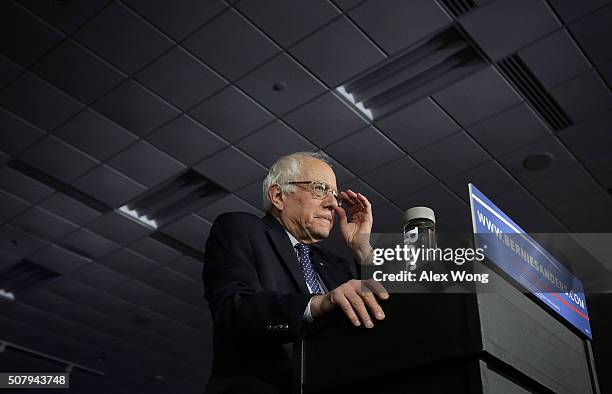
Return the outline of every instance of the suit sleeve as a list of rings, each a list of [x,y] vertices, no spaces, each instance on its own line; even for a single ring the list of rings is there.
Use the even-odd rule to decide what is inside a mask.
[[[203,277],[205,296],[209,303],[216,330],[237,334],[253,335],[283,343],[292,342],[299,338],[304,325],[303,314],[312,295],[300,293],[281,293],[263,289],[260,283],[252,253],[251,241],[244,224],[237,215],[227,214],[219,216],[212,226],[206,245]]]

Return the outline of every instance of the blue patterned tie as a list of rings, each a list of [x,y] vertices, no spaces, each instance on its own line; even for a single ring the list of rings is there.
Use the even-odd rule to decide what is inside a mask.
[[[317,281],[315,272],[312,264],[310,258],[309,251],[310,249],[308,245],[303,243],[299,243],[295,245],[298,253],[298,258],[300,262],[305,280],[312,294],[323,294],[323,292],[318,281]]]

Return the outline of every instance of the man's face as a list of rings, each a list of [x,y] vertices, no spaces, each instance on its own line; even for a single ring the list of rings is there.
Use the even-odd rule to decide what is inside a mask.
[[[292,193],[283,194],[283,208],[280,213],[280,219],[287,229],[300,241],[308,243],[320,241],[328,237],[334,221],[335,209],[338,205],[334,196],[330,194],[323,198],[316,197],[311,190],[311,185],[305,184],[295,185],[296,190]],[[332,168],[326,163],[316,159],[307,158],[302,161],[302,171],[301,178],[292,181],[317,181],[325,183],[337,191],[336,179]]]

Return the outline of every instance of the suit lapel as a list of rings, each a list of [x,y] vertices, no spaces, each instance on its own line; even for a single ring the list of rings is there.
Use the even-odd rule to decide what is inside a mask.
[[[295,251],[292,247],[291,242],[284,228],[280,222],[268,213],[262,220],[269,226],[267,233],[282,262],[288,270],[295,283],[302,293],[310,293],[305,282],[303,274],[299,265]]]
[[[312,263],[315,270],[318,274],[329,291],[337,287],[337,280],[334,279],[330,273],[329,264],[324,257],[322,252],[320,248],[316,245],[311,245],[312,252],[311,257]]]

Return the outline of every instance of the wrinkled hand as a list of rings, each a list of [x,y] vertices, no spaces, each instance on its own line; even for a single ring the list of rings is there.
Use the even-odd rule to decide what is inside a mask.
[[[364,261],[371,251],[371,247],[369,241],[373,223],[372,206],[366,197],[360,193],[356,193],[349,189],[340,193],[348,210],[348,215],[344,208],[338,207],[334,208],[339,217],[339,224],[340,230],[346,244],[361,261]]]
[[[368,312],[368,310],[372,313],[377,320],[382,320],[385,316],[383,311],[376,298],[384,300],[388,299],[389,295],[385,288],[378,282],[372,279],[367,280],[351,280],[343,284],[326,294],[314,296],[311,301],[311,314],[314,319],[330,312],[336,308],[340,308],[349,319],[356,326],[363,325],[368,328],[373,327],[373,322]]]

